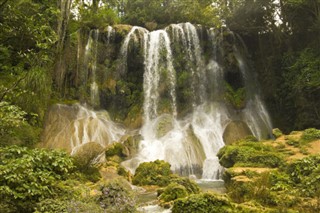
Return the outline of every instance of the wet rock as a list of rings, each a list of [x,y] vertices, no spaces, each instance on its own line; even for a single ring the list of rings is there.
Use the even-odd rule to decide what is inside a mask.
[[[252,133],[248,126],[245,122],[241,121],[231,121],[227,126],[223,134],[223,139],[226,145],[229,145],[247,136],[252,135]]]

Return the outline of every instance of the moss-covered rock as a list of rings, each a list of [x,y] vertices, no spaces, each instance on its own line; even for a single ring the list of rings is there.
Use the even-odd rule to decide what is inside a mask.
[[[185,187],[177,183],[171,183],[163,190],[164,191],[160,194],[159,199],[164,202],[169,202],[175,200],[179,198],[184,198],[188,196],[188,193]]]
[[[170,182],[172,183],[176,183],[180,185],[184,186],[188,193],[189,194],[195,194],[200,193],[200,189],[199,187],[194,181],[189,179],[189,178],[172,175]]]
[[[232,145],[226,146],[221,149],[218,154],[220,164],[225,167],[229,168],[235,165],[239,166],[256,167],[272,167],[270,168],[278,167],[284,163],[284,158],[282,154],[277,152],[272,146],[266,145],[260,142],[239,142],[241,143],[236,143]]]
[[[272,130],[272,133],[275,138],[278,138],[283,135],[282,131],[280,129],[276,128]]]
[[[135,172],[135,174],[132,180],[132,183],[136,185],[142,185],[140,186],[147,185],[152,185],[165,186],[169,184],[170,180],[170,176],[172,173],[170,169],[170,164],[164,161],[161,160],[157,160],[153,162],[149,162],[141,163],[138,167]]]
[[[173,205],[172,212],[173,213],[178,213],[182,212],[189,213],[199,212],[210,213],[230,213],[234,212],[235,208],[234,206],[228,198],[224,196],[211,193],[204,193],[200,194],[195,194],[190,196],[186,198],[176,200]]]
[[[126,157],[123,144],[119,143],[114,143],[112,144],[107,147],[106,148],[105,154],[107,159],[114,156],[119,156],[121,158]]]
[[[95,142],[88,142],[90,143],[86,143],[80,146],[74,150],[74,154],[73,155],[77,160],[79,162],[84,165],[89,165],[92,161],[93,160],[104,151],[104,147],[100,144]]]

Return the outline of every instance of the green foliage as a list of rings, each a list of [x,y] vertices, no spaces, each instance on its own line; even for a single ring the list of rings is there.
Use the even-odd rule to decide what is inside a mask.
[[[91,7],[91,8],[86,5],[81,5],[79,10],[80,22],[82,28],[88,27],[89,28],[101,28],[109,25],[113,25],[119,23],[119,19],[115,11],[107,6],[105,6],[99,7],[95,9]]]
[[[27,113],[22,110],[21,109],[21,108],[15,105],[12,105],[7,102],[3,101],[1,101],[0,104],[0,135],[3,135],[4,133],[10,131],[12,127],[13,128],[19,127],[25,124],[25,116]]]
[[[63,196],[61,196],[61,197],[53,199],[47,199],[43,200],[36,204],[35,213],[47,213],[66,212],[70,213],[85,212],[90,212],[101,213],[105,212],[96,201],[93,197],[89,197],[75,196],[71,198],[67,199]]]
[[[237,109],[241,109],[245,107],[246,101],[246,93],[245,88],[239,88],[235,90],[230,84],[226,83],[226,92],[225,96],[227,100],[231,105]]]
[[[110,147],[109,146],[105,152],[105,154],[107,158],[115,156],[124,157],[125,157],[123,153],[124,148],[123,144],[119,143],[113,143]]]
[[[310,128],[305,130],[304,129],[302,136],[302,138],[301,139],[306,142],[310,142],[311,141],[320,139],[320,130],[314,128]]]
[[[132,180],[132,183],[136,185],[152,185],[165,186],[169,184],[170,180],[170,176],[172,173],[170,169],[170,164],[164,161],[160,160],[157,160],[153,162],[149,162],[141,163],[138,167],[135,172],[135,174]]]
[[[126,185],[126,183],[122,181],[118,180],[114,180],[116,181],[112,181],[105,185],[101,186],[101,190],[102,194],[98,199],[100,205],[105,211],[106,212],[120,212],[118,213],[127,212],[135,212],[135,201],[133,196],[128,189],[131,186]]]
[[[40,129],[36,127],[32,127],[27,121],[28,116],[30,122],[34,119],[29,115],[18,106],[16,105],[12,105],[8,102],[2,101],[0,104],[0,145],[4,145],[23,144],[29,146],[33,145],[38,142],[40,133]]]
[[[75,169],[72,158],[67,155],[66,153],[57,151],[50,151],[35,149],[30,149],[14,146],[0,148],[0,196],[2,202],[15,207],[19,210],[23,210],[26,212],[30,212],[36,203],[41,200],[54,197],[58,193],[62,191],[57,184],[58,181],[66,180]]]
[[[183,22],[189,22],[212,26],[213,25],[220,25],[220,20],[217,16],[216,10],[211,5],[212,2],[210,0],[198,1],[181,0],[177,1],[155,0],[134,0],[126,2],[125,7],[123,21],[130,24],[134,25],[145,26],[149,27],[151,22],[154,26],[163,27],[172,23]]]
[[[214,213],[229,213],[234,212],[234,206],[230,201],[229,199],[224,196],[214,194],[210,193],[201,193],[203,194],[198,194],[192,195],[186,198],[176,200],[174,203],[172,210],[172,213],[184,212],[189,213],[197,212]]]
[[[320,126],[319,119],[319,101],[320,81],[318,80],[320,77],[319,70],[320,58],[320,54],[318,49],[315,50],[311,48],[306,48],[297,53],[291,53],[287,54],[283,62],[286,67],[283,74],[284,80],[284,87],[285,94],[282,94],[286,100],[291,99],[292,103],[286,108],[292,112],[292,118],[296,118],[294,128],[301,129],[307,128],[311,126],[316,127]]]
[[[42,123],[38,121],[42,121],[45,115],[45,112],[47,109],[50,98],[51,90],[51,85],[52,85],[50,73],[48,72],[48,68],[38,66],[30,69],[28,73],[21,83],[21,88],[23,89],[24,93],[19,96],[15,102],[19,105],[24,107],[22,108],[30,114],[37,115],[34,119],[40,123]]]
[[[275,151],[277,150],[272,147],[259,142],[241,142],[233,145],[226,146],[221,149],[217,155],[219,157],[219,161],[221,165],[227,168],[231,167],[235,165],[239,166],[258,167],[270,167],[272,168],[281,166],[284,162],[283,156]]]
[[[298,160],[294,162],[287,167],[287,172],[290,176],[292,180],[293,181],[298,184],[304,182],[305,179],[309,176],[314,173],[316,173],[319,171],[320,159],[320,155],[314,155],[316,156],[312,156]]]

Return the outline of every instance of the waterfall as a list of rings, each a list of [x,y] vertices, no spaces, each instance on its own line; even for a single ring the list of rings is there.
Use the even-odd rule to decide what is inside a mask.
[[[191,74],[192,78],[192,82],[191,87],[194,95],[192,103],[195,108],[199,103],[204,103],[207,98],[206,93],[206,85],[207,85],[205,72],[203,55],[199,37],[197,31],[196,27],[190,23],[184,23],[180,24],[173,24],[166,28],[167,31],[170,31],[172,29],[173,36],[173,41],[178,43],[182,45],[182,47],[187,54],[185,55],[188,69],[190,69]]]
[[[140,28],[133,28],[124,41],[124,50],[128,50],[128,43],[132,38],[136,43],[140,41],[140,46],[144,51],[144,109],[144,124],[140,131],[144,139],[140,142],[138,155],[122,164],[133,172],[140,163],[160,159],[169,162],[173,171],[185,176],[194,175],[199,178],[206,179],[220,179],[223,171],[216,156],[220,148],[224,146],[223,134],[226,127],[232,120],[242,119],[249,127],[254,135],[259,138],[263,138],[262,132],[266,129],[271,129],[270,121],[267,112],[258,95],[253,91],[254,96],[248,98],[246,108],[240,112],[229,107],[223,97],[225,90],[224,69],[219,60],[224,53],[221,49],[223,38],[212,29],[207,33],[212,46],[211,58],[205,59],[197,27],[189,23],[173,24],[162,30],[150,32]],[[177,117],[176,77],[177,73],[174,67],[175,59],[174,51],[183,54],[185,64],[181,65],[186,69],[190,77],[189,82],[192,94],[192,112],[181,118]],[[253,79],[249,77],[248,68],[238,49],[234,48],[234,54],[239,66],[240,71],[247,85],[252,84]],[[170,90],[171,112],[162,113],[158,110],[159,104],[163,99],[162,94],[164,90]],[[165,69],[168,77],[164,79],[162,73]],[[165,85],[165,81],[171,82]],[[251,87],[245,86],[247,90]]]
[[[99,89],[96,80],[97,59],[98,48],[99,30],[95,29],[96,30],[91,30],[89,33],[89,37],[85,48],[85,52],[84,61],[86,66],[86,70],[87,76],[91,74],[90,93],[90,102],[92,106],[98,106],[100,101],[99,100]]]
[[[243,112],[243,116],[245,121],[255,137],[256,137],[260,140],[264,138],[272,137],[272,125],[271,120],[267,111],[261,99],[258,87],[255,82],[253,78],[251,73],[249,73],[249,68],[245,60],[238,47],[234,44],[233,48],[237,62],[238,62],[241,73],[245,81],[247,98],[247,105]],[[245,46],[243,42],[240,38],[236,38],[240,40],[241,45],[245,50]]]
[[[136,154],[130,159],[121,163],[133,173],[140,163],[160,159],[170,163],[173,172],[186,176],[195,176],[200,179],[221,179],[223,170],[216,155],[224,145],[225,135],[230,124],[239,122],[248,127],[248,132],[260,139],[267,138],[272,128],[270,118],[256,87],[255,80],[251,73],[241,46],[236,44],[237,38],[230,31],[212,29],[205,31],[202,27],[187,23],[171,24],[164,29],[150,32],[142,27],[133,26],[124,39],[117,60],[120,64],[114,77],[129,85],[131,78],[143,77],[142,85],[128,86],[128,92],[121,94],[121,98],[132,98],[130,93],[141,92],[135,89],[143,87],[143,122],[140,132],[142,137]],[[57,115],[48,120],[53,124],[46,124],[46,138],[47,144],[55,144],[59,147],[64,138],[68,138],[69,149],[74,153],[81,145],[92,141],[100,144],[104,147],[114,141],[119,141],[125,130],[119,127],[111,121],[105,112],[96,112],[79,105],[71,106],[60,105],[54,110]],[[104,42],[109,47],[115,40],[115,30],[111,27],[107,27],[104,32],[107,36],[99,36],[99,30],[91,30],[85,48],[83,62],[85,66],[86,78],[85,83],[90,86],[90,98],[91,106],[95,107],[106,100],[99,100],[99,91],[96,74],[97,62],[103,61],[99,43]],[[226,81],[234,74],[242,81],[233,89],[244,88],[246,93],[244,107],[236,108],[226,96],[227,92]],[[138,70],[130,70],[137,65]],[[73,114],[66,117],[67,111]],[[81,58],[79,47],[78,60]],[[137,64],[134,63],[138,52]],[[134,62],[131,67],[130,61]],[[137,77],[135,72],[140,73]],[[99,84],[103,85],[102,79]]]
[[[120,74],[125,74],[127,70],[127,61],[129,45],[132,40],[134,44],[138,44],[137,43],[144,48],[146,47],[147,38],[149,31],[141,27],[135,26],[134,26],[125,38],[121,47],[120,52],[120,57],[121,61],[120,66]]]
[[[160,80],[165,81],[169,81],[169,91],[171,98],[171,106],[174,117],[177,114],[176,109],[175,81],[175,71],[172,62],[172,54],[170,45],[170,41],[167,33],[163,30],[158,30],[148,34],[148,40],[145,51],[145,63],[144,82],[143,86],[144,90],[144,115],[145,123],[149,123],[153,119],[157,117],[157,113],[159,100],[159,88]],[[168,79],[161,79],[161,74],[167,73]],[[165,52],[165,56],[161,56],[161,52]]]
[[[107,28],[107,44],[110,44],[112,40],[111,40],[115,33],[115,29],[114,31],[113,27],[109,26]]]

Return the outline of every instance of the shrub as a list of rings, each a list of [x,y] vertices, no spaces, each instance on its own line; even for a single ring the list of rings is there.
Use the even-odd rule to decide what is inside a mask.
[[[23,210],[23,212],[31,212],[38,201],[48,198],[51,198],[60,193],[61,193],[61,189],[57,183],[57,182],[66,180],[75,168],[72,158],[65,153],[60,151],[51,151],[36,149],[31,149],[15,146],[14,146],[0,148],[0,197],[3,203],[7,203],[7,205],[12,206],[18,209],[17,211]]]
[[[316,155],[314,156],[310,156],[306,158],[301,159],[294,162],[287,167],[287,172],[290,176],[292,180],[296,183],[301,183],[306,177],[310,175],[319,168],[320,162],[320,155]]]
[[[135,212],[135,201],[133,195],[130,193],[129,188],[130,186],[126,185],[126,182],[119,180],[115,180],[101,186],[101,191],[102,193],[98,200],[102,208],[105,209],[105,212],[120,212],[118,213],[127,212]]]
[[[120,143],[113,143],[112,145],[108,147],[105,153],[105,154],[107,158],[115,156],[124,157],[125,157],[123,153],[124,146]]]
[[[141,163],[138,167],[135,172],[135,174],[132,180],[132,183],[136,185],[152,185],[165,186],[169,184],[170,180],[170,176],[172,173],[170,169],[170,164],[164,161],[160,160],[157,160],[153,162],[149,162]]]
[[[173,213],[178,213],[182,212],[187,213],[201,212],[220,213],[229,213],[234,212],[234,207],[227,197],[210,193],[204,193],[200,194],[195,194],[190,196],[186,198],[176,200],[173,205],[172,212]]]
[[[310,128],[305,130],[304,131],[302,135],[302,140],[306,142],[309,142],[315,140],[320,139],[320,130],[314,128]]]

